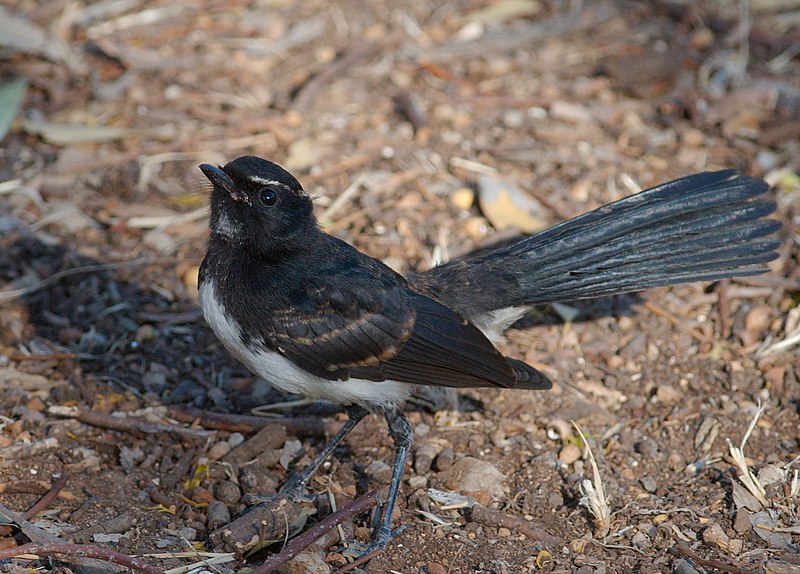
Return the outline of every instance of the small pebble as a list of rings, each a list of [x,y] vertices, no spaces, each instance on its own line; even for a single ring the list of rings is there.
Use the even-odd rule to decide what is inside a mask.
[[[290,560],[287,565],[289,574],[330,574],[331,568],[326,562],[323,555],[319,553],[303,551],[299,553]]]
[[[472,206],[474,202],[474,191],[468,188],[459,188],[452,193],[450,197],[451,203],[457,208],[463,210],[469,210]]]
[[[642,532],[636,532],[631,539],[632,544],[638,548],[649,547],[651,543],[647,535]]]
[[[500,527],[497,532],[498,536],[502,538],[506,538],[510,536],[511,534],[511,530],[507,528],[503,527]]]
[[[644,439],[646,440],[639,441],[634,444],[634,450],[639,453],[652,457],[655,457],[659,452],[659,448],[658,444],[655,440],[651,439]]]
[[[218,500],[215,500],[206,507],[206,522],[208,525],[209,530],[214,530],[231,522],[231,513],[227,506]]]
[[[214,492],[216,499],[230,506],[234,505],[239,502],[241,495],[241,491],[237,485],[230,481],[218,481],[214,487]]]
[[[408,478],[408,483],[409,487],[413,490],[424,489],[427,487],[428,479],[424,476],[415,475]]]
[[[557,509],[564,505],[564,500],[563,495],[559,492],[551,492],[548,496],[548,504],[550,508]]]
[[[486,460],[473,457],[465,457],[460,459],[445,471],[441,473],[440,478],[448,488],[456,491],[474,493],[477,498],[477,493],[484,492],[490,496],[496,498],[502,497],[504,493],[503,484],[506,478],[494,465]]]
[[[525,122],[525,113],[521,110],[514,109],[504,112],[502,120],[504,125],[508,128],[515,129],[519,128],[523,126]]]
[[[677,404],[682,398],[682,393],[677,389],[671,385],[667,384],[661,384],[657,387],[656,396],[659,402],[666,404]]]
[[[440,563],[434,562],[427,562],[427,570],[429,574],[448,574],[448,569]]]
[[[657,489],[657,483],[652,477],[648,476],[643,476],[640,481],[643,487],[647,492],[654,493]]]
[[[625,332],[630,331],[634,325],[634,321],[631,317],[627,316],[623,316],[618,319],[617,324],[620,331]]]
[[[430,470],[433,461],[437,455],[437,449],[431,445],[423,443],[415,449],[414,468],[418,474],[427,474]]]
[[[673,574],[699,574],[698,570],[694,568],[692,564],[687,560],[681,558],[673,561]]]
[[[390,482],[392,473],[392,468],[386,463],[380,460],[373,460],[365,469],[365,474],[372,480],[380,484],[387,484]]]
[[[210,504],[214,499],[214,497],[210,490],[201,486],[195,488],[189,493],[190,497],[194,502],[202,504]]]
[[[156,336],[156,330],[152,325],[146,324],[140,326],[137,330],[135,336],[135,340],[140,344],[148,342],[154,340]]]
[[[206,456],[207,456],[209,460],[219,460],[231,451],[232,447],[227,441],[222,441],[214,444],[208,451]]]
[[[606,359],[606,363],[609,368],[614,369],[619,369],[623,367],[626,361],[622,356],[614,354],[610,356]]]
[[[756,306],[747,313],[744,322],[745,329],[756,333],[768,328],[770,321],[769,309],[765,306]]]
[[[453,464],[455,456],[453,449],[449,447],[445,447],[437,456],[434,462],[434,468],[438,471],[443,471],[451,467]]]
[[[748,510],[744,508],[740,508],[736,513],[736,517],[734,522],[733,527],[736,532],[741,535],[745,534],[752,529],[752,523],[750,519],[751,514]]]
[[[571,465],[581,458],[581,449],[576,445],[572,443],[567,443],[561,450],[558,456],[559,461],[565,465]]]

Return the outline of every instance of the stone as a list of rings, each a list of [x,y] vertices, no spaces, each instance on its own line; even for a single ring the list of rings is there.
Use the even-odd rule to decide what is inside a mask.
[[[644,489],[648,492],[653,493],[657,490],[657,486],[656,482],[652,477],[648,476],[643,476],[640,481]]]
[[[504,494],[503,482],[507,479],[505,475],[489,462],[472,457],[464,457],[456,462],[440,475],[447,487],[460,492],[478,492],[483,491],[488,493],[494,498],[501,498]]]
[[[581,449],[576,445],[572,443],[567,443],[561,450],[558,456],[559,461],[565,465],[570,465],[574,463],[581,458]]]

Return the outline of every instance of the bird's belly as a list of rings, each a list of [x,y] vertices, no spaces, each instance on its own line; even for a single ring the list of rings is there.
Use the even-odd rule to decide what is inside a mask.
[[[205,318],[217,337],[227,350],[252,371],[277,388],[286,392],[300,394],[313,399],[327,400],[343,404],[358,404],[367,408],[382,407],[397,407],[402,405],[412,392],[413,384],[388,380],[379,382],[353,378],[346,380],[329,380],[315,375],[299,367],[278,352],[252,344],[246,345],[243,340],[241,327],[225,312],[223,304],[217,299],[212,282],[204,282],[199,289],[199,299]]]

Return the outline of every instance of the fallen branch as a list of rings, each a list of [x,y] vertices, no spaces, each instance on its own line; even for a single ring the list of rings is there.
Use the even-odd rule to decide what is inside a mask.
[[[8,522],[18,527],[26,537],[33,542],[29,544],[0,551],[0,560],[30,554],[53,556],[60,555],[59,551],[48,553],[48,549],[61,548],[67,554],[71,556],[71,562],[85,569],[96,571],[102,567],[103,558],[96,556],[91,552],[81,552],[82,548],[96,549],[102,553],[107,551],[98,547],[70,544],[34,525],[22,516],[0,503],[0,518],[4,518]],[[142,574],[162,574],[160,570],[153,569]]]
[[[752,574],[753,570],[752,568],[745,569],[741,568],[737,565],[733,565],[714,559],[707,559],[702,557],[696,552],[690,548],[686,542],[682,541],[678,541],[676,545],[670,548],[670,552],[675,555],[682,555],[687,557],[702,566],[714,569],[731,574]]]
[[[128,416],[115,416],[97,411],[56,405],[48,408],[48,413],[75,419],[83,423],[100,428],[115,430],[130,433],[154,434],[161,433],[170,433],[181,439],[188,440],[202,439],[208,436],[212,431],[190,428],[170,423],[154,423],[140,417]]]
[[[107,549],[92,545],[76,544],[60,542],[39,543],[34,542],[9,549],[0,550],[0,560],[11,558],[37,559],[43,556],[54,557],[67,562],[70,557],[81,559],[91,558],[120,565],[144,574],[163,574],[163,571],[139,559]]]
[[[556,546],[562,544],[561,539],[547,532],[543,529],[533,525],[520,518],[497,511],[476,503],[470,509],[468,513],[468,519],[486,525],[500,527],[504,527],[518,532],[533,541]]]
[[[37,514],[48,507],[56,498],[61,490],[64,488],[68,479],[68,473],[62,473],[58,479],[53,484],[49,491],[42,496],[31,508],[22,515],[26,520],[29,520]]]
[[[335,527],[370,508],[377,500],[377,493],[373,491],[355,501],[351,504],[335,512],[291,540],[280,553],[273,555],[250,574],[268,574],[274,571]]]
[[[297,417],[269,418],[246,415],[215,413],[192,408],[180,408],[170,407],[167,412],[168,416],[178,421],[195,425],[208,429],[219,430],[224,430],[232,432],[248,433],[271,426],[282,426],[288,434],[299,437],[310,436],[320,436],[328,434],[334,434],[341,428],[341,423],[316,417]]]

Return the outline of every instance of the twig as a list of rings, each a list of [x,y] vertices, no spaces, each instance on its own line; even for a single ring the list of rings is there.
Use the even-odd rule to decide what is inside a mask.
[[[92,545],[77,544],[57,542],[49,543],[31,543],[8,549],[0,550],[0,560],[27,555],[61,557],[92,558],[120,565],[144,574],[163,574],[163,571],[139,559],[107,549]]]
[[[206,437],[214,431],[189,428],[169,423],[154,423],[139,417],[119,417],[93,410],[58,406],[53,406],[48,409],[48,413],[75,419],[81,422],[92,426],[131,433],[153,434],[166,432],[187,440],[202,438]]]
[[[246,415],[215,413],[192,408],[173,408],[168,408],[168,416],[176,420],[210,429],[244,433],[249,433],[270,426],[283,426],[288,434],[300,437],[309,436],[319,436],[329,434],[334,434],[341,428],[341,423],[316,417],[298,417],[268,418]]]
[[[610,510],[597,464],[591,448],[585,435],[578,425],[573,421],[571,422],[580,436],[587,450],[593,473],[593,480],[584,479],[581,484],[581,490],[584,495],[580,500],[580,504],[584,505],[591,513],[595,518],[594,522],[598,533],[601,537],[605,537],[608,532],[610,521]]]
[[[524,535],[532,541],[553,545],[559,545],[563,542],[561,539],[548,533],[543,529],[533,525],[517,517],[500,512],[486,507],[476,503],[471,508],[470,513],[470,517],[473,521],[489,525],[503,527],[514,530]]]
[[[56,536],[45,531],[29,522],[29,520],[16,513],[1,503],[0,504],[0,517],[4,517],[6,521],[17,526],[22,532],[26,536],[34,542],[39,542],[62,543],[62,540]]]
[[[749,468],[744,453],[744,449],[749,438],[765,408],[759,401],[758,410],[751,421],[739,447],[734,447],[730,440],[726,438],[731,456],[737,464],[741,473],[739,479],[753,496],[767,509],[770,505],[766,497],[766,491],[754,473]]]
[[[670,552],[676,555],[682,555],[687,557],[694,561],[698,564],[702,566],[715,569],[732,574],[752,574],[753,570],[749,569],[746,570],[735,565],[731,565],[718,560],[704,558],[690,548],[686,542],[682,541],[678,541],[676,545],[671,548]]]
[[[62,473],[52,486],[49,491],[42,496],[31,508],[22,515],[26,520],[29,520],[37,514],[48,507],[56,498],[61,490],[63,489],[69,477],[67,473]]]
[[[376,503],[377,497],[377,492],[373,491],[340,510],[332,514],[291,540],[280,553],[273,555],[250,574],[268,574],[277,570],[277,568],[292,558],[298,553],[310,545],[337,525],[366,510]]]
[[[653,313],[668,320],[681,330],[691,335],[702,342],[709,342],[713,339],[697,329],[689,326],[677,317],[665,310],[658,307],[651,302],[646,301],[643,306]]]
[[[730,302],[729,291],[730,284],[728,279],[720,281],[717,286],[716,289],[718,297],[718,304],[720,324],[720,334],[722,339],[727,339],[731,332]]]

